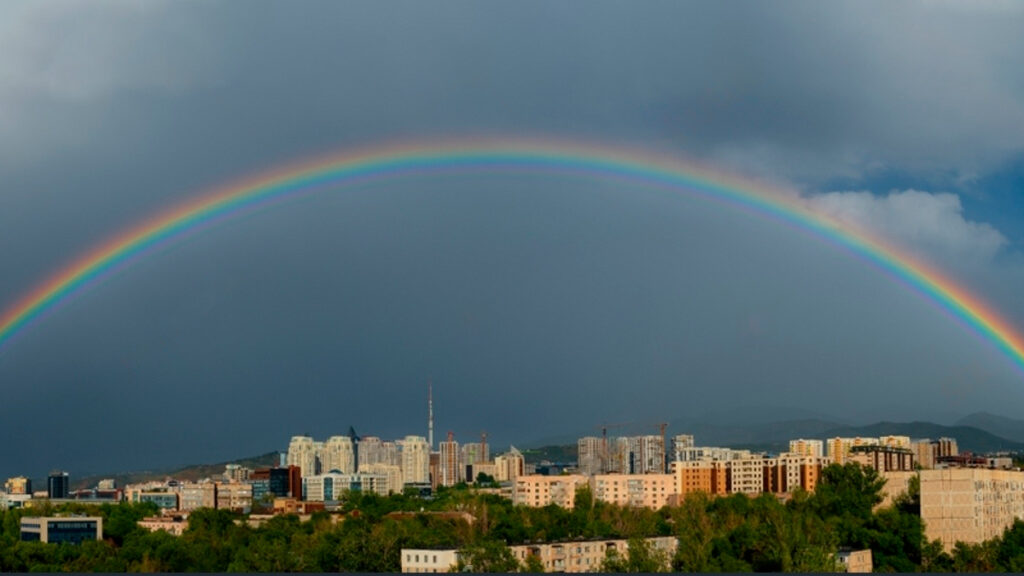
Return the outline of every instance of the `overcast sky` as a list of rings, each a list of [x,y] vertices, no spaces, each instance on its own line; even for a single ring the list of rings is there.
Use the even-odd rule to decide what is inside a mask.
[[[426,382],[434,381],[437,430],[468,442],[485,429],[502,446],[629,420],[640,430],[674,418],[760,406],[767,412],[803,411],[860,422],[929,418],[944,421],[981,409],[1012,416],[1024,409],[1024,377],[1006,357],[927,301],[853,254],[770,220],[691,197],[627,184],[545,175],[476,174],[399,179],[328,191],[215,227],[139,262],[78,297],[0,349],[0,477],[65,468],[75,475],[229,459],[286,447],[290,435],[358,432],[389,437],[425,433]],[[1024,331],[1024,5],[1014,2],[587,2],[301,2],[6,2],[0,4],[0,310],[92,246],[206,188],[313,155],[404,140],[427,142],[462,135],[548,136],[659,150],[787,187],[819,211],[871,230],[940,268]]]

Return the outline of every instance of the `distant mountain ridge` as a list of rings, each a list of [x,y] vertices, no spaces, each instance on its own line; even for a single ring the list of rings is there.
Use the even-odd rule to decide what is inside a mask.
[[[85,476],[77,479],[72,477],[71,490],[92,488],[102,479],[114,479],[118,487],[122,487],[127,484],[162,480],[169,477],[180,480],[194,481],[223,473],[227,464],[238,464],[242,466],[253,468],[266,467],[276,465],[279,459],[278,452],[275,451],[256,456],[212,464],[199,464],[171,469],[140,471],[112,474]],[[45,487],[46,483],[44,478],[40,485]]]
[[[976,412],[958,420],[955,424],[961,426],[970,426],[1007,439],[1017,442],[1024,442],[1024,420],[1020,420],[984,412]]]

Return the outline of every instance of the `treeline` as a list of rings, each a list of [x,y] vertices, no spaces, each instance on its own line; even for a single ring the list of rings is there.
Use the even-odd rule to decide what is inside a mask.
[[[576,509],[522,507],[495,495],[482,494],[465,485],[440,491],[432,501],[404,495],[386,497],[354,493],[344,503],[344,517],[319,512],[303,523],[295,516],[278,516],[257,527],[250,527],[241,515],[219,510],[198,510],[189,515],[189,526],[182,537],[140,529],[135,522],[158,511],[151,505],[69,505],[56,509],[13,510],[2,513],[0,540],[0,570],[7,571],[197,572],[334,571],[399,572],[401,548],[462,548],[466,567],[478,571],[540,571],[537,561],[521,565],[510,553],[508,545],[580,539],[627,538],[636,554],[606,559],[604,569],[620,572],[661,570],[662,558],[641,544],[643,537],[674,535],[681,541],[670,565],[675,571],[834,571],[836,551],[841,547],[873,550],[875,571],[1021,571],[1024,567],[1024,522],[1017,522],[1003,537],[975,546],[960,545],[948,555],[937,542],[926,542],[919,512],[919,497],[916,485],[892,506],[875,511],[883,482],[872,470],[853,465],[828,467],[815,494],[799,493],[783,504],[774,496],[689,497],[680,507],[652,510],[619,507],[596,501],[585,487],[578,493]],[[92,514],[104,517],[104,540],[77,545],[19,542],[21,516],[47,515],[59,512]],[[455,515],[429,514],[444,511],[467,512],[474,520]]]

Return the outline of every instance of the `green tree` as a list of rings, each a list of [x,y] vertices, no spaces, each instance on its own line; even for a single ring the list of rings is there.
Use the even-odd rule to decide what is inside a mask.
[[[460,550],[457,568],[460,572],[465,571],[477,573],[487,573],[514,572],[519,568],[519,564],[508,546],[502,542],[493,540],[485,540],[465,547]]]

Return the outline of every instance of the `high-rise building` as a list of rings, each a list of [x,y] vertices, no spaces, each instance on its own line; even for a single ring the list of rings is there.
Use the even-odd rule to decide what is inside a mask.
[[[514,482],[520,476],[525,475],[525,459],[521,452],[511,445],[509,452],[499,455],[494,459],[495,465],[495,480],[499,482]]]
[[[361,438],[359,444],[359,458],[358,467],[361,472],[366,467],[375,465],[382,462],[384,458],[383,448],[384,442],[378,437],[371,436]]]
[[[950,552],[957,543],[978,544],[1003,535],[1004,531],[1024,516],[1024,472],[1005,470],[992,470],[981,468],[947,468],[920,471],[920,514],[925,526],[926,541],[940,540],[946,551]]]
[[[410,435],[397,442],[400,450],[401,466],[403,481],[408,484],[421,484],[430,482],[430,446],[424,437]]]
[[[316,475],[318,471],[317,463],[318,459],[318,455],[315,442],[312,437],[306,436],[293,436],[289,445],[287,456],[287,465],[292,466],[299,466],[302,477]]]
[[[356,445],[351,436],[331,436],[323,445],[322,453],[320,457],[321,465],[322,472],[336,472],[344,474],[353,473],[356,471]]]
[[[67,499],[69,492],[69,476],[67,472],[59,471],[54,471],[48,476],[47,491],[49,499]]]
[[[23,476],[18,477],[12,477],[7,480],[4,487],[6,493],[12,495],[28,495],[32,494],[31,480]]]
[[[672,444],[673,461],[683,461],[682,455],[684,450],[691,449],[695,446],[693,435],[685,434],[681,434],[673,437]]]
[[[252,485],[252,499],[254,503],[266,504],[268,499],[276,497],[289,497],[301,500],[303,496],[301,471],[299,466],[266,468],[253,470],[247,482]]]
[[[577,463],[579,472],[586,476],[591,476],[604,473],[605,447],[603,438],[591,436],[580,438],[577,443]]]
[[[824,444],[822,440],[806,439],[789,440],[789,453],[794,455],[808,457],[820,458],[824,456]]]
[[[439,448],[440,458],[439,481],[439,485],[446,486],[452,486],[462,480],[461,476],[459,472],[461,470],[459,444],[454,439],[453,433],[449,431],[446,441],[440,443]]]

